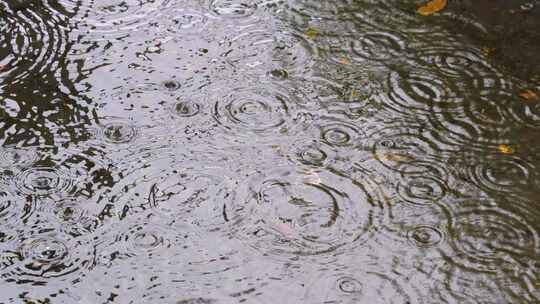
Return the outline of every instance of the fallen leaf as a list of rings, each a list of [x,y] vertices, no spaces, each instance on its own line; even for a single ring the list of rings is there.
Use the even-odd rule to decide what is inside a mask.
[[[538,100],[538,95],[533,91],[529,89],[520,93],[519,96],[524,99],[529,101],[534,100]]]
[[[339,61],[339,63],[346,65],[350,64],[350,61],[349,60],[345,58],[341,58]]]
[[[313,28],[308,28],[305,33],[307,37],[311,39],[315,39],[321,34],[317,29]]]
[[[492,55],[495,51],[496,50],[495,48],[487,47],[483,47],[482,50],[482,54],[483,52],[484,56],[488,57]]]
[[[421,15],[426,16],[431,15],[444,9],[447,3],[447,0],[431,0],[425,4],[419,7],[418,6],[417,12]]]
[[[513,154],[515,151],[515,149],[511,146],[504,144],[500,144],[498,147],[498,149],[501,153],[506,154]]]

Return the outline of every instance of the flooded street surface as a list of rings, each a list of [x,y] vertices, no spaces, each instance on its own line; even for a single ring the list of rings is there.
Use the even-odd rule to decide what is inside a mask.
[[[540,1],[451,0],[439,11],[424,15],[417,11],[427,0],[350,0],[328,1],[294,0],[2,0],[0,8],[0,303],[160,303],[183,304],[234,303],[347,303],[386,304],[473,303],[492,304],[540,302]]]

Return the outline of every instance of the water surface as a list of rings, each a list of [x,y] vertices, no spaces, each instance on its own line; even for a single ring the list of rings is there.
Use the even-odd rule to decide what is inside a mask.
[[[451,1],[443,11],[424,17],[415,11],[422,1],[198,0],[99,0],[89,1],[7,0],[0,3],[0,243],[0,303],[349,303],[425,304],[434,303],[540,303],[540,175],[540,82],[538,66],[538,1]]]

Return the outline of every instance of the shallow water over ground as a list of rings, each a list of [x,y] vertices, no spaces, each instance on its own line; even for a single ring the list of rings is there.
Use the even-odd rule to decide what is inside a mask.
[[[0,2],[0,106],[0,303],[372,303],[403,304],[454,303],[540,303],[540,140],[539,6],[539,1],[450,1],[445,9],[428,17],[415,12],[422,1],[196,0],[120,0],[70,1],[9,0]]]

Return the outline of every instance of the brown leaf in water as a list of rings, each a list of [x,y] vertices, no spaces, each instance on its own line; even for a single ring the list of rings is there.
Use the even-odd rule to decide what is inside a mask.
[[[496,50],[496,48],[488,47],[483,47],[482,50],[483,55],[487,57],[491,56]]]
[[[538,95],[533,91],[529,89],[520,93],[519,96],[524,99],[528,101],[537,100],[538,100]]]
[[[350,62],[347,58],[342,58],[339,60],[339,64],[340,63],[344,65],[346,65],[350,64]]]
[[[444,9],[447,3],[447,0],[431,0],[425,4],[419,7],[418,6],[417,12],[421,15],[426,16],[431,15]]]

